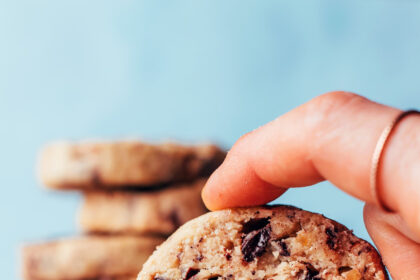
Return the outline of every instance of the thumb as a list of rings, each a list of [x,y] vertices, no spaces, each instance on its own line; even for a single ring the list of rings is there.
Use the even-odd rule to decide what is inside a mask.
[[[375,206],[370,204],[366,204],[364,210],[364,218],[367,230],[381,253],[384,262],[394,280],[415,280],[420,279],[420,242],[419,244],[420,238],[412,233],[408,227],[398,214],[388,213],[384,212]]]

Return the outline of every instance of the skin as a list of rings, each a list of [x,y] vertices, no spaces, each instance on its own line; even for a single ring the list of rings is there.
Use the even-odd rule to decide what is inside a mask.
[[[210,178],[202,193],[203,199],[207,207],[212,210],[234,207],[260,205],[272,201],[284,193],[288,188],[309,186],[324,180],[328,180],[348,194],[366,202],[364,210],[364,220],[368,231],[382,255],[384,261],[394,280],[420,279],[420,121],[420,115],[410,115],[403,119],[394,129],[383,152],[378,171],[378,191],[381,199],[391,212],[384,212],[378,207],[369,187],[369,177],[372,154],[382,130],[402,111],[379,104],[352,93],[344,92],[331,92],[318,97],[263,126],[241,137],[230,150],[225,161]]]

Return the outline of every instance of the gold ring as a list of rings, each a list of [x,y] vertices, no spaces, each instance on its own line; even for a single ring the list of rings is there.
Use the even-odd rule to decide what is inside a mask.
[[[404,118],[409,115],[414,114],[420,114],[420,112],[416,110],[408,110],[400,113],[394,119],[389,125],[385,127],[380,136],[377,143],[372,157],[370,177],[370,187],[372,195],[375,200],[376,204],[383,210],[387,212],[392,212],[388,207],[386,207],[381,198],[378,191],[377,181],[379,166],[382,154],[390,135],[398,123]]]

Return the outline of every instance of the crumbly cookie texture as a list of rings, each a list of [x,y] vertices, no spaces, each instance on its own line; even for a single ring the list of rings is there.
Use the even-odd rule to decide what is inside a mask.
[[[124,233],[151,233],[169,235],[186,222],[207,212],[207,211],[201,199],[201,190],[205,183],[206,179],[199,179],[192,183],[176,184],[162,190],[145,192],[127,192],[115,191],[111,192],[99,191],[85,192],[84,199],[79,215],[79,224],[84,231],[91,232]]]
[[[65,239],[39,244],[27,245],[22,250],[22,275],[24,280],[49,280],[64,279],[68,280],[91,279],[101,279],[122,280],[138,274],[143,264],[158,244],[163,242],[163,238],[153,237],[111,236],[86,236],[81,237]]]
[[[206,279],[210,280],[249,279],[284,280],[319,280],[323,279],[362,280],[371,280],[388,279],[380,258],[377,252],[369,243],[356,237],[344,226],[321,215],[312,213],[288,206],[240,208],[208,213],[185,224],[157,249],[144,265],[137,279],[142,280]]]
[[[78,143],[62,142],[53,143],[44,148],[40,156],[38,173],[43,184],[54,189],[85,189],[100,188],[104,189],[149,187],[172,182],[190,180],[202,176],[207,176],[217,168],[225,158],[225,152],[213,145],[187,146],[171,143],[156,145],[135,141],[122,141],[118,142],[82,142]]]

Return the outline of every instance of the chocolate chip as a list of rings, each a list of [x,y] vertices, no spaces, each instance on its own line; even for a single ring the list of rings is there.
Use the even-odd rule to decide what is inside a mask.
[[[314,268],[312,264],[305,262],[304,263],[307,269],[301,270],[299,271],[298,278],[300,280],[321,280],[321,277],[317,275],[319,275],[319,271]]]
[[[225,255],[226,260],[230,261],[232,257],[230,253],[228,252],[227,252],[223,255]]]
[[[252,224],[254,225],[258,225],[257,229],[249,232],[243,237],[241,249],[243,257],[246,262],[251,262],[257,257],[261,256],[265,251],[267,245],[271,235],[271,228],[269,224],[268,225],[269,220],[267,218],[263,223],[260,218],[257,223]],[[264,227],[259,227],[265,223]]]
[[[352,270],[352,268],[348,266],[341,266],[343,267],[339,267],[338,270],[339,274],[345,273],[346,272]]]
[[[207,279],[209,280],[216,280],[220,277],[218,276],[213,276],[209,278]]]
[[[326,227],[325,232],[329,237],[334,238],[336,237],[336,235],[331,228],[327,228]]]
[[[267,225],[268,225],[270,221],[270,217],[267,217],[265,218],[251,219],[245,223],[243,225],[242,232],[246,234],[251,232],[252,231],[258,230],[263,228]]]
[[[336,231],[335,229],[327,228],[326,227],[325,233],[327,234],[327,238],[326,242],[329,248],[333,250],[336,250],[338,246],[337,241],[337,236]]]
[[[283,241],[285,240],[279,240],[278,243],[280,245],[280,249],[279,254],[282,256],[290,256],[290,253],[288,249],[287,244]]]
[[[320,280],[320,278],[316,276],[319,274],[319,271],[314,268],[311,264],[307,263],[306,267],[307,271],[307,272],[305,280]]]
[[[200,270],[198,269],[190,268],[186,271],[185,275],[183,279],[186,280],[190,279],[194,276],[200,272]]]
[[[160,276],[156,276],[152,279],[157,280],[167,280],[169,279]]]

